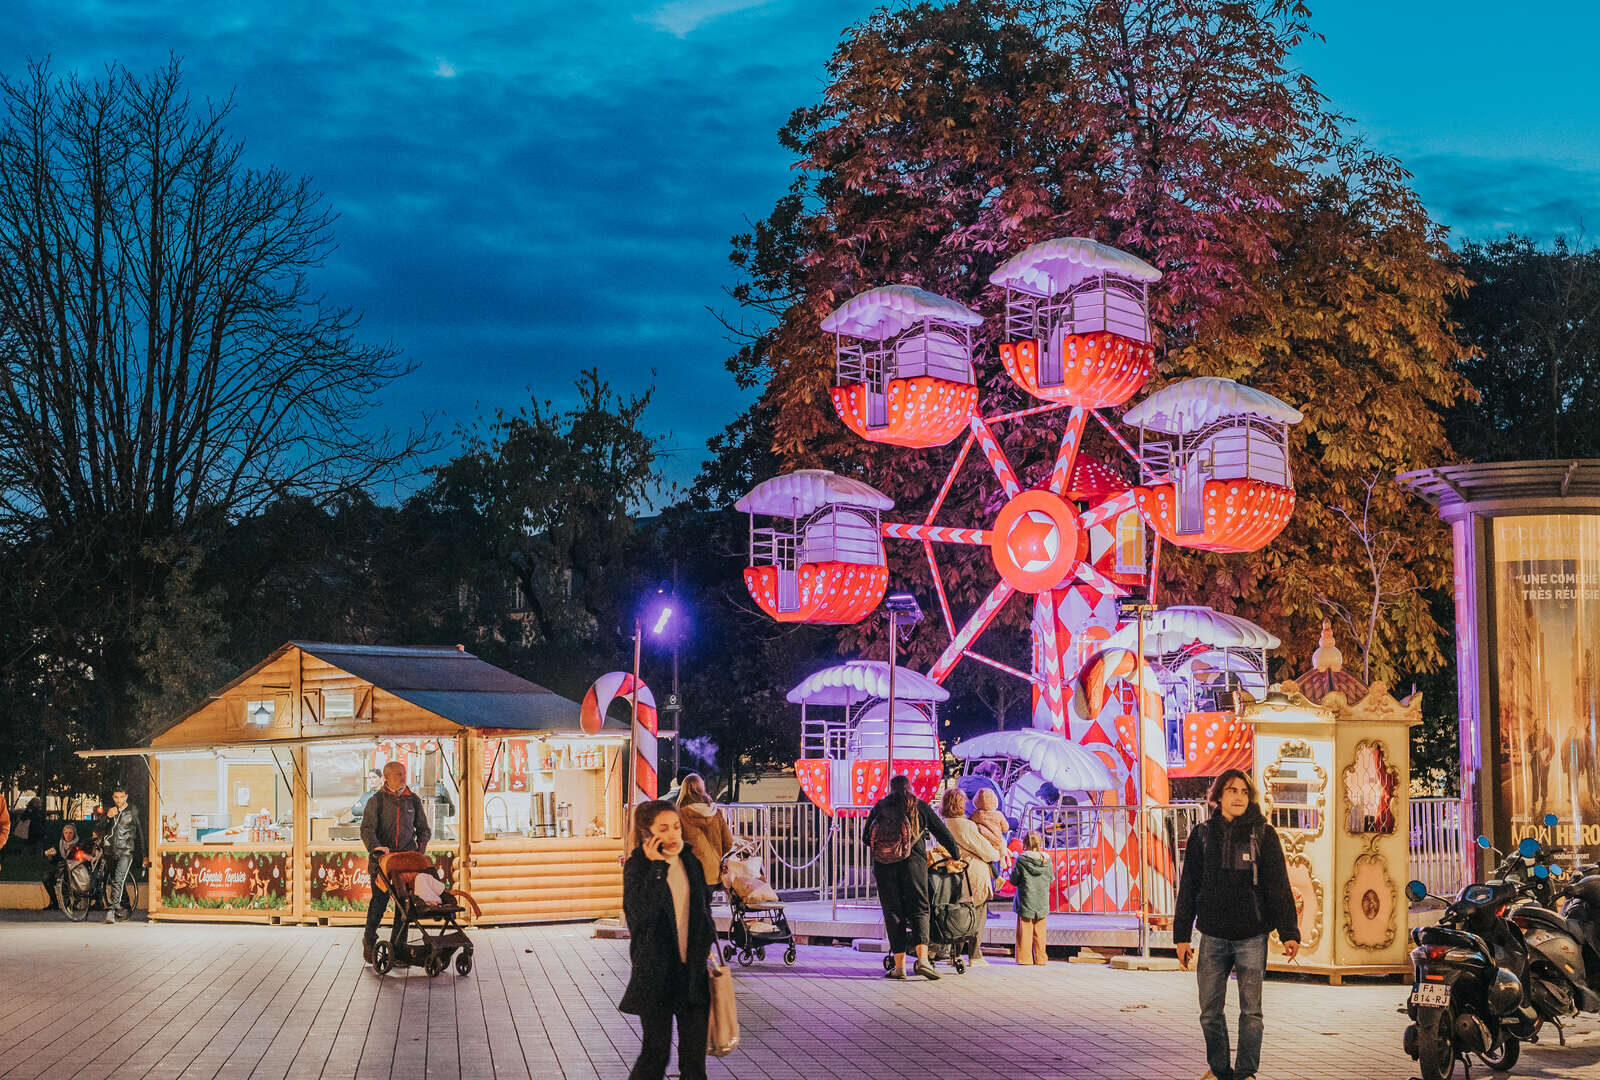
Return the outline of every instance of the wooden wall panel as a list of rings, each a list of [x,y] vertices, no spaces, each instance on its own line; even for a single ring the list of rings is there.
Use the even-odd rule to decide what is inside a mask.
[[[472,893],[483,909],[483,922],[504,922],[606,917],[620,914],[622,898],[621,842],[615,839],[574,837],[481,841],[472,845],[468,861]]]

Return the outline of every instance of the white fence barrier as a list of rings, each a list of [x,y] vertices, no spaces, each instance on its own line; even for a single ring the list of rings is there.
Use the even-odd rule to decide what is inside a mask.
[[[863,827],[868,807],[841,807],[832,818],[808,801],[789,803],[746,803],[721,806],[738,846],[760,857],[765,877],[785,900],[824,900],[839,908],[877,905],[869,847],[864,842]],[[1463,887],[1470,844],[1462,830],[1460,801],[1446,798],[1412,798],[1409,875],[1423,881],[1435,894],[1452,895]],[[1034,808],[1020,825],[1018,836],[1036,828],[1046,836],[1046,847],[1088,850],[1102,837],[1118,840],[1138,824],[1138,808],[1116,805]],[[1145,808],[1145,828],[1153,851],[1159,845],[1173,869],[1173,886],[1180,876],[1189,834],[1206,816],[1203,803],[1185,803]],[[1150,914],[1158,919],[1173,915],[1176,891],[1153,879],[1149,882]],[[1103,896],[1092,902],[1069,890],[1069,899],[1056,910],[1086,914],[1117,914]]]

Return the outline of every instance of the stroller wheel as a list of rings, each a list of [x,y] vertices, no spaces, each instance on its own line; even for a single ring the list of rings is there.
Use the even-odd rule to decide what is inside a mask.
[[[955,971],[959,974],[965,974],[967,965],[965,959],[958,956],[952,961]]]
[[[895,958],[891,955],[886,955],[883,960],[883,967],[886,972],[893,970],[895,965]]]
[[[749,966],[753,964],[755,959],[754,953],[748,949],[744,949],[738,955],[739,963],[743,966]]]
[[[393,951],[390,941],[378,941],[373,948],[372,968],[379,976],[387,974],[393,967]]]
[[[791,943],[785,951],[783,959],[784,964],[791,967],[796,965],[798,956],[796,946]]]
[[[766,951],[764,946],[760,946],[755,949],[755,955],[758,960],[764,961],[766,956]]]
[[[430,951],[424,962],[424,970],[427,976],[431,978],[437,976],[444,970],[446,962],[444,956],[437,952]]]
[[[724,945],[722,951],[722,956],[724,963],[728,963],[732,962],[736,951],[734,946],[730,945]]]
[[[464,950],[455,957],[455,969],[458,975],[465,976],[469,974],[472,968],[472,957],[470,951]]]

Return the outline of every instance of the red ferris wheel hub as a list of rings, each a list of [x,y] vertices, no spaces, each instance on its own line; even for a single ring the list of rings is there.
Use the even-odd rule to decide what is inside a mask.
[[[1070,503],[1047,489],[1035,489],[1022,492],[1010,500],[1001,511],[991,532],[990,551],[996,570],[1007,583],[1020,592],[1034,594],[1054,588],[1073,575],[1084,547],[1078,514]]]

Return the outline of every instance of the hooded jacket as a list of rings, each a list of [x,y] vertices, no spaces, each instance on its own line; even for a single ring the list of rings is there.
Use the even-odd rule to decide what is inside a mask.
[[[420,798],[408,786],[396,794],[384,786],[371,794],[364,809],[361,826],[361,838],[369,854],[369,873],[375,881],[378,870],[378,856],[373,850],[380,846],[395,852],[424,851],[431,837],[431,830]]]
[[[957,843],[958,849],[950,854],[965,861],[968,895],[974,904],[986,904],[993,894],[993,880],[987,864],[997,861],[1000,857],[1000,851],[986,839],[978,827],[965,816],[946,818],[944,824]]]
[[[1010,824],[998,808],[999,802],[995,793],[986,787],[978,791],[974,799],[975,809],[970,816],[971,821],[994,847],[1001,849],[1006,847],[1005,839],[1010,829]]]
[[[1049,858],[1044,852],[1026,850],[1018,854],[1009,875],[1009,880],[1017,890],[1013,906],[1019,918],[1034,919],[1047,917],[1049,910],[1049,895],[1052,876],[1052,866]]]
[[[1229,822],[1218,810],[1189,836],[1177,897],[1173,934],[1174,944],[1189,943],[1195,925],[1203,934],[1229,940],[1245,940],[1276,930],[1282,942],[1301,940],[1293,896],[1281,843],[1275,830],[1265,820],[1258,806],[1252,802],[1240,816]]]
[[[715,888],[721,881],[721,860],[731,849],[733,841],[729,826],[714,804],[696,802],[679,806],[679,816],[686,845],[699,861],[708,888]]]
[[[708,890],[698,858],[683,857],[690,853],[687,844],[680,856],[688,880],[689,928],[686,961],[678,956],[678,926],[665,861],[651,860],[640,847],[626,859],[623,878],[623,910],[630,937],[629,948],[632,967],[629,981],[618,1008],[623,1012],[639,1015],[673,1009],[681,1004],[706,1005],[710,999],[707,962],[717,934],[711,919]]]

